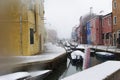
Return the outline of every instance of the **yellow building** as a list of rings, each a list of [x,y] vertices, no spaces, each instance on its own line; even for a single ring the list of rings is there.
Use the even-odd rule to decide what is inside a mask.
[[[43,44],[45,40],[44,29],[44,19],[43,21],[44,15],[44,9],[43,0],[0,0],[0,55],[7,55],[22,56],[33,55],[43,51]]]

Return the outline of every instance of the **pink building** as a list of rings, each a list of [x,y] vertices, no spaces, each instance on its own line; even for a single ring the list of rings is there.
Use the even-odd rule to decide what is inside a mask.
[[[112,45],[112,27],[113,29],[112,24],[112,13],[110,13],[102,17],[102,34],[103,44],[106,45]]]
[[[90,20],[90,24],[91,32],[91,43],[94,45],[101,45],[103,43],[102,40],[102,16],[96,16],[96,17]]]

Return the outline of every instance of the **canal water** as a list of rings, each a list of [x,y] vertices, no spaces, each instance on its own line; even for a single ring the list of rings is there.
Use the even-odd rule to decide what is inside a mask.
[[[61,80],[61,79],[71,75],[78,72],[82,71],[82,64],[74,65],[71,64],[69,59],[66,59],[68,60],[60,65],[62,66],[58,66],[58,68],[51,73],[44,79],[42,80]],[[91,67],[101,63],[105,61],[106,61],[106,60],[99,58],[95,57],[97,56],[92,57],[94,56],[90,57],[90,65],[89,66]],[[114,59],[117,60],[119,59]]]

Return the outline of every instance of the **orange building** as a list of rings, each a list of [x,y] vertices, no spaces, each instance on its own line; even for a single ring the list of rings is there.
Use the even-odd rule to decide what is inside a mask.
[[[119,36],[120,38],[119,33],[120,35],[120,0],[113,0],[112,2],[112,6],[113,20],[113,45],[116,45],[116,41]]]

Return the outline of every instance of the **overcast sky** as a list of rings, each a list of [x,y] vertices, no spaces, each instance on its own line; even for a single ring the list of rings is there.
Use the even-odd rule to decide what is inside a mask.
[[[50,29],[55,29],[57,31],[58,35],[58,37],[63,38],[69,38],[71,35],[72,27],[74,27],[74,26],[79,24],[79,20],[80,16],[82,16],[90,12],[90,7],[93,7],[93,12],[97,14],[99,14],[99,13],[102,9],[104,12],[100,14],[104,14],[103,15],[111,12],[112,10],[112,0],[45,0],[45,4],[44,2],[45,8],[45,15],[46,21],[45,19],[46,27]]]

